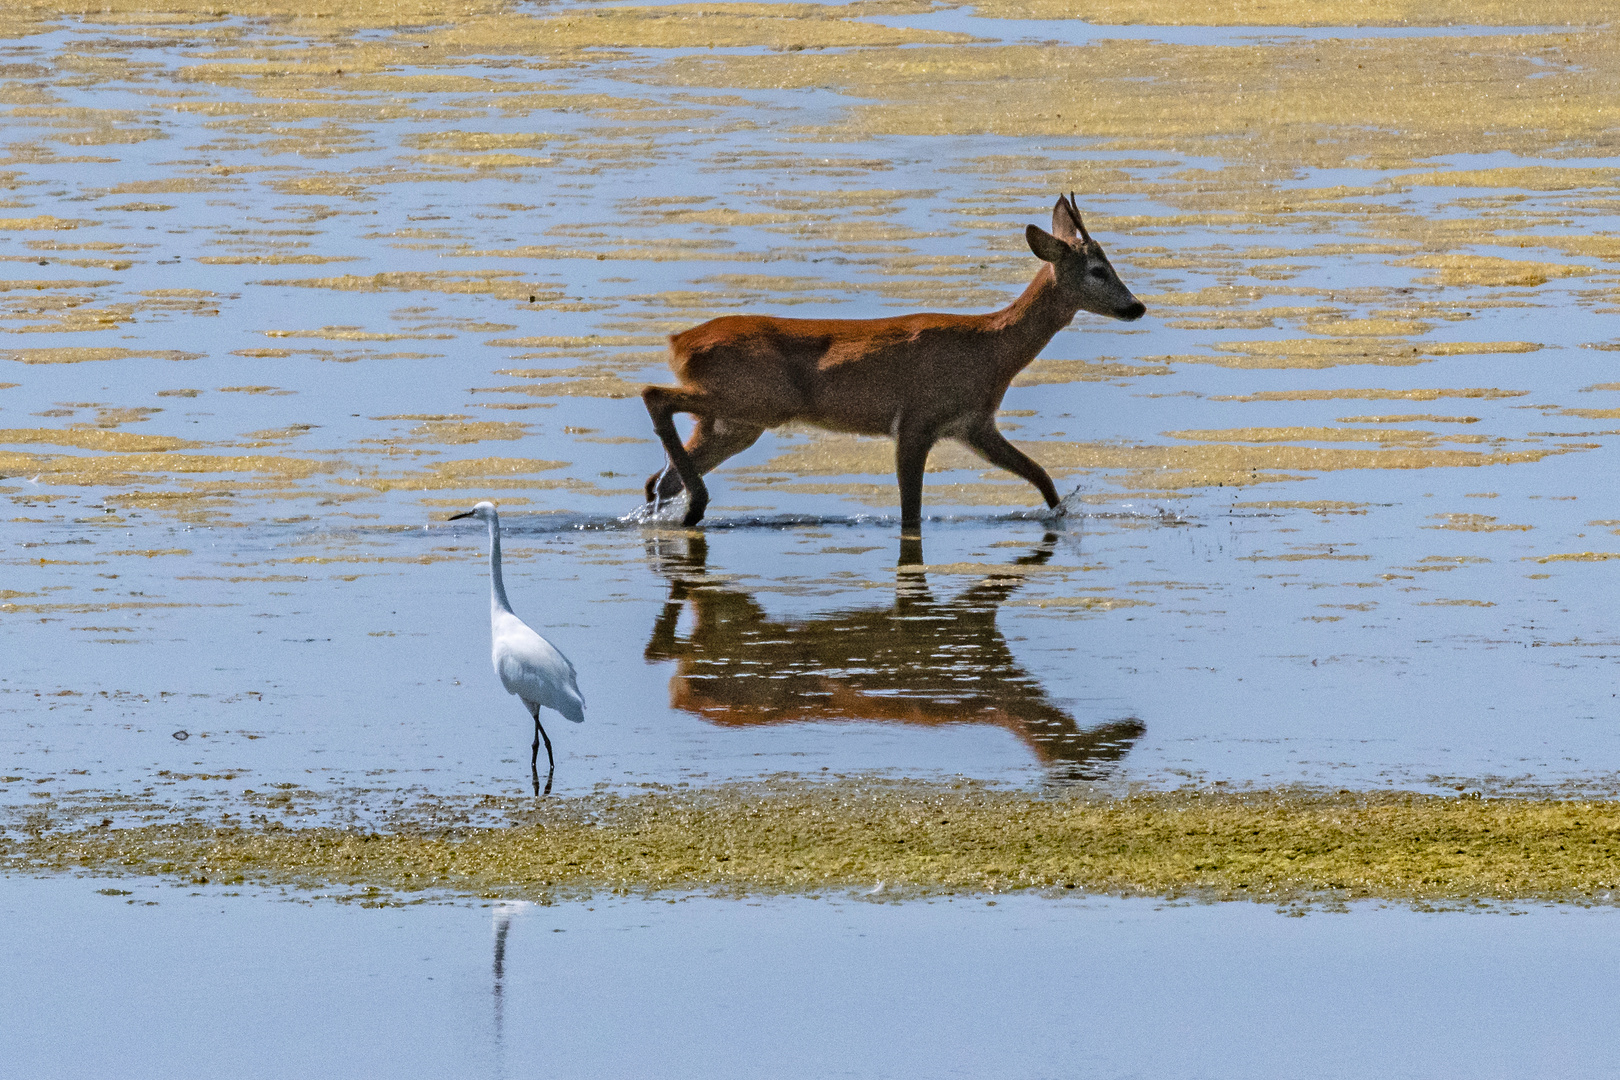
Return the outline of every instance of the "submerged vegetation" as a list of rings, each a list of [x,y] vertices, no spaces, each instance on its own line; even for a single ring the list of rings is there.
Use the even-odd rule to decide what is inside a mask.
[[[661,460],[638,399],[640,384],[665,380],[664,335],[720,313],[984,310],[1007,302],[1033,271],[1021,231],[1060,189],[1077,191],[1154,315],[1153,332],[1081,324],[1021,375],[1002,419],[1019,444],[1076,490],[1076,505],[1135,504],[1088,530],[1222,527],[1189,564],[1089,536],[1079,562],[992,561],[1011,533],[961,560],[874,574],[856,546],[811,529],[759,581],[727,587],[695,557],[669,571],[667,610],[689,602],[703,630],[677,633],[673,614],[649,641],[647,662],[671,662],[688,713],[801,720],[812,707],[767,694],[734,701],[702,679],[740,681],[764,639],[783,644],[769,673],[817,680],[819,719],[942,722],[962,698],[911,676],[849,680],[877,651],[830,643],[895,631],[925,606],[977,634],[913,637],[914,655],[1006,657],[973,680],[1019,682],[1047,708],[993,617],[921,594],[923,571],[986,578],[963,596],[993,608],[994,582],[1029,579],[1004,602],[1072,628],[1084,618],[1155,619],[1153,640],[1203,664],[1200,649],[1243,632],[1245,591],[1310,632],[1278,662],[1312,687],[1366,686],[1341,672],[1392,661],[1427,669],[1457,641],[1461,656],[1517,644],[1559,658],[1559,686],[1531,715],[1592,715],[1608,698],[1613,649],[1607,622],[1539,614],[1595,591],[1619,530],[1603,469],[1579,466],[1618,436],[1606,335],[1620,277],[1613,164],[1620,37],[1599,5],[1553,0],[986,0],[970,13],[926,0],[577,6],[499,0],[75,0],[16,1],[0,12],[0,111],[11,123],[0,167],[0,493],[28,550],[10,550],[0,617],[16,641],[78,661],[85,640],[185,674],[175,690],[135,694],[54,661],[11,677],[33,753],[96,694],[144,719],[213,678],[179,665],[171,641],[228,641],[259,673],[315,672],[303,652],[269,652],[245,620],[295,618],[363,575],[398,569],[400,593],[434,588],[424,567],[482,557],[422,523],[476,496],[527,507],[531,535],[506,556],[622,568],[675,534],[557,548],[535,521],[582,506],[597,526],[639,503],[641,478]],[[1296,900],[1611,902],[1620,883],[1620,802],[1407,793],[1174,790],[1123,797],[849,779],[589,794],[540,804],[387,793],[250,792],[173,802],[115,795],[11,796],[0,783],[0,872],[152,875],[179,883],[246,882],[395,897],[717,889],[742,893],[883,889],[881,896],[1012,890]],[[773,434],[732,475],[736,514],[894,507],[892,448],[803,428]],[[931,506],[1032,506],[1030,491],[943,445]],[[398,671],[417,609],[373,613],[371,582],[342,595],[376,624],[342,627],[354,667]],[[1123,25],[1343,27],[1333,34],[1118,35]],[[756,594],[843,596],[848,609],[811,620],[768,617]],[[297,712],[289,689],[275,723],[333,738],[338,705]],[[1087,733],[990,720],[1026,734],[1038,757]],[[995,19],[1066,19],[1074,40]],[[291,631],[276,646],[322,646],[332,626]],[[1367,26],[1462,26],[1469,33],[1370,33]],[[1578,664],[1604,685],[1600,695],[1566,673]]]
[[[1601,322],[1581,319],[1557,335],[1536,310],[1557,304],[1606,313],[1616,275],[1612,154],[1616,36],[1601,10],[1581,3],[1249,0],[995,0],[968,10],[932,0],[579,6],[488,0],[196,0],[24,0],[0,12],[0,109],[14,129],[0,171],[0,259],[20,264],[0,286],[0,358],[20,374],[0,443],[0,496],[36,510],[52,499],[133,500],[188,526],[299,512],[412,521],[442,492],[553,491],[551,505],[596,506],[636,491],[602,478],[643,474],[658,448],[553,440],[545,456],[489,458],[465,447],[547,436],[541,423],[477,422],[450,409],[584,413],[612,439],[646,438],[639,386],[665,379],[664,335],[718,314],[796,308],[809,315],[988,309],[1008,302],[1033,269],[1020,229],[1059,190],[1076,190],[1154,316],[1155,332],[1080,324],[1016,381],[1052,406],[1014,438],[1061,481],[1194,501],[1239,486],[1339,482],[1334,473],[1474,470],[1602,450],[1612,430],[1546,432],[1515,404],[1482,409],[1469,433],[1348,431],[1311,412],[1309,393],[1375,397],[1528,396],[1538,367],[1499,361],[1545,350],[1551,364]],[[886,446],[818,434],[744,462],[746,490],[847,507],[893,506]],[[394,415],[324,416],[310,362],[362,365],[349,378],[430,380],[416,409],[446,416],[405,432]],[[1096,438],[1092,423],[1061,424],[1085,382],[1088,401],[1127,394],[1140,381],[1156,393],[1252,406]],[[1203,43],[1098,33],[1036,43],[1001,19],[1089,25],[1341,27],[1335,34],[1215,35]],[[978,476],[977,458],[941,447],[933,468],[958,475],[930,488],[961,506],[1030,505],[1026,488]],[[252,427],[310,433],[294,446],[237,429],[217,394],[277,396]],[[57,378],[105,379],[138,372],[114,401],[58,402]],[[1545,410],[1562,420],[1614,420],[1604,400],[1573,410],[1565,399]],[[702,194],[667,191],[666,178],[695,170],[713,178]],[[930,163],[926,187],[895,168],[915,152]],[[1324,372],[1306,390],[1280,380],[1298,372]],[[1367,386],[1324,388],[1342,368]],[[1227,432],[1270,431],[1262,447]],[[1473,161],[1484,144],[1512,159]]]
[[[302,789],[246,796],[238,811],[108,801],[33,807],[0,835],[0,866],[10,873],[80,872],[161,876],[197,884],[282,884],[376,895],[428,892],[498,897],[704,889],[743,893],[798,893],[879,888],[893,895],[1055,890],[1287,902],[1320,900],[1613,902],[1620,885],[1620,802],[1397,792],[1328,793],[1291,789],[1226,792],[1192,789],[1108,797],[1068,793],[1052,796],[973,784],[844,780],[827,783],[788,781],[583,796],[545,801],[485,798],[473,804],[424,799],[367,825],[299,824],[300,817],[335,822],[356,806]]]

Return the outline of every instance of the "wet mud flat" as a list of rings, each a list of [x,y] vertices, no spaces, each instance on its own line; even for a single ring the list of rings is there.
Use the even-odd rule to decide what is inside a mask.
[[[669,903],[610,899],[545,905],[429,905],[402,909],[279,902],[276,893],[131,883],[126,879],[9,879],[1,898],[9,975],[0,989],[13,1067],[57,1075],[279,1076],[308,1069],[359,1076],[640,1074],[674,1077],[1060,1075],[1198,1077],[1490,1077],[1615,1075],[1612,972],[1620,945],[1613,913],[1559,905],[1463,914],[1357,905],[1347,914],[1291,917],[1254,905],[1171,905],[1139,900],[957,899],[892,905],[845,898],[743,902],[689,896]]]
[[[229,7],[18,8],[3,25],[8,144],[0,362],[0,497],[10,502],[0,563],[1,749],[24,782],[137,791],[195,774],[301,784],[308,769],[351,786],[378,769],[438,788],[508,783],[509,729],[482,666],[479,538],[439,523],[485,496],[502,502],[519,613],[591,661],[571,783],[702,782],[823,769],[1014,781],[1307,783],[1436,791],[1515,779],[1608,794],[1620,766],[1610,594],[1620,516],[1613,497],[1615,208],[1605,71],[1616,40],[1585,8],[1226,8],[1149,2],[1075,14],[1042,5],[949,9],[914,3],[749,8],[387,5],[317,20],[295,2]],[[949,444],[930,459],[922,572],[899,573],[890,444],[785,428],[720,469],[707,533],[618,528],[662,458],[635,392],[664,372],[665,334],[728,311],[862,316],[1004,305],[1033,273],[1020,231],[1069,189],[1150,315],[1130,327],[1084,317],[1055,340],[1003,400],[1002,428],[1056,477],[1071,515],[1042,520],[1033,490]]]
[[[1370,898],[1418,904],[1494,901],[1560,901],[1608,905],[1620,900],[1620,804],[1582,799],[1485,798],[1477,791],[1451,798],[1407,793],[1182,790],[1112,797],[1042,796],[978,784],[823,779],[547,799],[404,800],[385,792],[248,791],[232,803],[96,797],[34,802],[9,816],[0,844],[0,865],[13,872],[125,874],[200,885],[284,885],[372,904],[419,902],[442,895],[521,900],[703,889],[736,896],[852,891],[901,898],[1017,892],[1140,895],[1332,906]]]

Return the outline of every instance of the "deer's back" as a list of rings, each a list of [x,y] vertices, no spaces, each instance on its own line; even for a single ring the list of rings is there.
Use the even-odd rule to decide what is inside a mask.
[[[672,336],[670,366],[682,383],[724,398],[737,419],[770,426],[798,418],[840,430],[874,434],[891,432],[898,408],[924,406],[949,415],[984,400],[988,371],[982,356],[981,317],[926,313],[879,319],[798,319],[755,315],[723,316]]]

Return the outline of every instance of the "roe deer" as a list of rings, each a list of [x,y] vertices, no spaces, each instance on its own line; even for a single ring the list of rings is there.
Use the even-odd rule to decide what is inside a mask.
[[[765,429],[798,420],[835,431],[895,438],[903,534],[920,531],[923,472],[930,449],[941,438],[957,438],[992,464],[1021,476],[1038,488],[1050,509],[1060,502],[1047,471],[1007,441],[994,424],[997,411],[1010,382],[1080,310],[1128,321],[1139,319],[1146,309],[1117,276],[1100,245],[1089,236],[1071,197],[1060,196],[1053,210],[1052,234],[1029,224],[1024,236],[1042,265],[1024,293],[1003,310],[980,315],[922,313],[881,319],[802,319],[755,315],[723,316],[671,336],[670,366],[681,385],[644,387],[642,396],[671,465],[647,480],[647,501],[660,502],[687,489],[686,527],[701,521],[709,498],[702,475],[753,444]],[[672,416],[685,411],[698,420],[690,442],[682,446]]]

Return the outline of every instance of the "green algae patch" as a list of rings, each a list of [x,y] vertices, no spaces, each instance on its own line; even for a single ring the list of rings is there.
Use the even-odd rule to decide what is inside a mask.
[[[1529,531],[1535,527],[1527,524],[1512,524],[1499,522],[1496,517],[1487,515],[1447,513],[1443,514],[1431,515],[1431,519],[1440,520],[1441,524],[1425,526],[1422,528],[1472,532]]]
[[[69,483],[97,484],[127,474],[164,473],[266,473],[293,479],[303,479],[317,473],[332,472],[332,467],[324,463],[287,457],[242,455],[196,455],[153,451],[144,453],[120,453],[94,458],[83,456],[56,456],[35,461],[33,465],[40,472],[58,477]]]
[[[354,292],[408,292],[421,291],[463,295],[484,294],[499,299],[531,298],[531,302],[550,302],[562,298],[562,291],[553,286],[523,281],[518,271],[400,271],[378,273],[367,276],[346,275],[337,277],[261,281],[256,284],[268,287],[289,287],[316,288]]]
[[[343,5],[341,9],[313,0],[232,0],[222,3],[200,3],[193,0],[98,0],[94,2],[45,0],[22,0],[14,12],[18,17],[41,21],[67,19],[78,19],[109,24],[132,23],[139,25],[186,24],[222,21],[228,17],[269,18],[315,21],[327,28],[340,28],[429,24],[499,12],[507,6],[499,0],[369,0]]]
[[[1490,256],[1452,254],[1433,256],[1422,256],[1403,260],[1398,264],[1431,271],[1422,282],[1443,287],[1457,287],[1473,285],[1496,287],[1537,287],[1554,278],[1590,275],[1594,270],[1585,266],[1534,261],[1513,260]]]
[[[1580,552],[1578,553],[1561,553],[1548,555],[1534,558],[1536,562],[1544,564],[1555,562],[1599,562],[1620,559],[1620,553],[1608,552]]]
[[[140,358],[162,359],[175,361],[200,359],[204,354],[177,350],[147,349],[131,349],[119,347],[45,347],[41,348],[0,350],[0,358],[27,364],[54,364],[105,361]]]
[[[1050,441],[1020,441],[1016,444],[1055,474],[1065,476],[1077,470],[1122,470],[1119,486],[1139,490],[1175,490],[1216,485],[1242,486],[1303,477],[1296,474],[1369,469],[1467,468],[1526,463],[1584,448],[1566,447],[1483,451],[1443,449],[1426,444],[1421,433],[1393,431],[1371,433],[1337,429],[1291,428],[1168,433],[1177,437],[1311,439],[1326,431],[1340,441],[1353,441],[1370,434],[1385,444],[1378,449],[1338,446],[1305,446],[1263,441],[1251,446],[1221,441],[1197,445],[1161,445]],[[763,464],[738,467],[733,472],[742,477],[789,474],[805,477],[894,473],[894,447],[890,440],[820,435],[813,441],[790,446]],[[974,467],[980,462],[964,447],[942,442],[930,455],[927,470],[934,472]],[[792,490],[786,484],[772,483],[773,490]],[[1449,441],[1464,441],[1468,436],[1450,436]]]
[[[139,803],[145,825],[107,827],[108,800],[18,807],[0,845],[0,863],[7,871],[155,875],[189,881],[277,883],[503,896],[570,892],[718,889],[742,894],[871,888],[878,881],[913,894],[1073,888],[1098,893],[1287,900],[1377,898],[1396,901],[1491,900],[1607,901],[1620,879],[1620,804],[1612,801],[1434,796],[1404,792],[1326,794],[1290,789],[1227,793],[1188,789],[1115,798],[1005,790],[969,783],[857,780],[822,783],[784,780],[700,789],[671,788],[540,801],[487,797],[474,802],[425,801],[396,812],[376,830],[297,824],[325,808],[326,797],[304,789],[245,794],[248,824],[200,821],[196,799],[174,809]]]
[[[1479,422],[1481,418],[1472,416],[1455,416],[1431,414],[1397,414],[1393,415],[1375,415],[1343,417],[1336,419],[1338,423],[1349,423],[1360,424],[1419,423],[1471,424]]]
[[[1605,21],[1594,8],[1580,0],[1554,0],[1550,3],[1530,3],[1525,0],[1282,0],[1088,0],[990,0],[975,5],[974,13],[983,17],[1038,19],[1082,18],[1096,24],[1202,25],[1215,26],[1445,26],[1601,25]]]
[[[1526,396],[1530,392],[1522,390],[1502,390],[1493,388],[1421,389],[1398,390],[1371,388],[1356,389],[1310,389],[1260,392],[1243,395],[1213,395],[1210,400],[1227,402],[1360,400],[1394,400],[1433,401],[1443,398],[1502,399]]]
[[[1178,362],[1212,364],[1233,368],[1314,370],[1346,365],[1409,366],[1428,362],[1437,357],[1535,352],[1542,348],[1540,344],[1523,342],[1447,342],[1414,345],[1402,339],[1317,339],[1213,342],[1211,347],[1225,356],[1181,355],[1150,358],[1161,363]]]
[[[175,450],[200,448],[203,444],[170,436],[142,435],[95,429],[0,429],[0,444],[12,445],[29,444],[46,444],[118,452],[163,452]]]
[[[436,464],[428,470],[384,476],[380,475],[337,480],[340,484],[370,488],[376,492],[491,489],[569,490],[581,493],[609,494],[588,481],[571,478],[535,479],[530,474],[567,467],[568,462],[547,460],[487,457],[475,459],[464,459]]]
[[[873,55],[874,50],[792,52],[784,56],[694,55],[677,58],[651,76],[672,85],[738,90],[827,88],[859,102],[844,123],[850,136],[945,136],[1082,137],[1109,151],[1154,151],[1323,167],[1370,163],[1387,168],[1417,168],[1439,156],[1477,149],[1480,131],[1492,131],[1495,148],[1526,157],[1598,154],[1606,146],[1618,96],[1602,72],[1612,69],[1617,38],[1604,30],[1584,30],[1558,35],[1505,33],[1470,37],[1331,38],[1232,45],[1186,45],[1146,40],[1099,40],[1086,46],[1011,44],[968,48],[923,46]],[[1103,24],[1108,19],[1088,9],[1083,18]],[[1098,93],[1098,87],[1130,90]]]
[[[927,4],[899,2],[840,5],[753,3],[673,4],[657,6],[575,9],[547,17],[469,20],[435,32],[431,40],[453,55],[517,52],[528,46],[539,52],[597,48],[669,49],[760,47],[792,52],[808,48],[895,46],[914,43],[941,44],[974,42],[973,36],[952,32],[897,28],[840,17],[846,15],[911,14],[928,11]]]
[[[1429,446],[1437,441],[1431,432],[1400,429],[1347,429],[1323,427],[1294,426],[1206,430],[1184,430],[1164,432],[1167,437],[1191,441],[1208,442],[1259,443],[1321,441],[1334,442],[1375,442],[1386,445]]]

